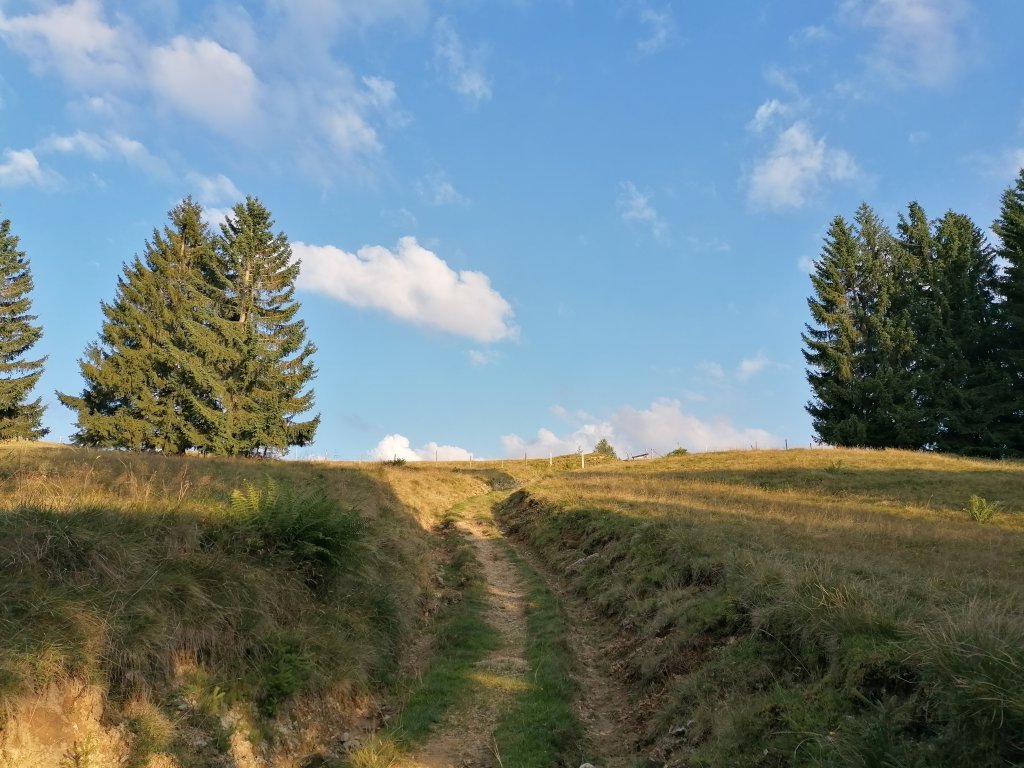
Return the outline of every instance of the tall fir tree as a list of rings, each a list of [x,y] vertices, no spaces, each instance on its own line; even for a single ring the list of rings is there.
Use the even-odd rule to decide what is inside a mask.
[[[925,421],[934,432],[930,441],[938,451],[999,457],[1004,453],[999,426],[1006,411],[1009,395],[1009,381],[1002,360],[1002,311],[995,255],[982,232],[967,216],[949,211],[934,225],[934,255],[929,264],[927,299],[930,333],[920,339],[921,358],[927,361],[928,387],[922,394],[922,408]]]
[[[229,452],[250,455],[286,452],[290,446],[304,446],[312,442],[320,419],[319,414],[303,421],[296,418],[312,409],[314,398],[312,389],[304,391],[316,373],[312,360],[316,347],[306,339],[306,324],[296,317],[300,305],[294,298],[294,284],[300,271],[284,232],[274,234],[271,213],[257,198],[250,197],[235,206],[222,227],[218,247],[227,283],[225,318],[235,324],[231,354],[225,370],[228,387],[225,399]]]
[[[864,420],[866,424],[866,445],[872,447],[916,448],[920,443],[920,419],[916,409],[913,364],[915,338],[906,303],[905,290],[897,276],[903,268],[898,247],[891,232],[867,204],[862,204],[855,215],[855,224],[862,278],[858,288],[864,343],[857,371],[859,385],[866,393]]]
[[[1004,357],[1011,388],[1010,402],[998,433],[1007,453],[1015,455],[1024,454],[1024,167],[1019,172],[1015,183],[1004,191],[1001,201],[1000,215],[991,228],[1000,240],[997,253],[1006,265],[1001,288],[1004,299]]]
[[[915,341],[901,290],[893,278],[899,266],[899,253],[891,232],[867,204],[860,205],[851,224],[841,217],[834,218],[811,280],[815,295],[808,300],[813,322],[806,326],[804,356],[808,365],[807,376],[815,398],[806,406],[820,441],[835,445],[873,447],[918,447],[920,429],[911,369]]]
[[[858,367],[864,344],[864,311],[860,303],[860,289],[864,278],[857,240],[852,226],[840,215],[833,219],[826,235],[820,259],[816,261],[811,280],[814,292],[808,303],[813,323],[805,325],[803,354],[808,365],[807,376],[814,398],[807,406],[818,440],[829,444],[859,446],[867,444],[867,426],[865,422],[865,399]]]
[[[105,318],[98,343],[90,344],[80,365],[87,386],[79,398],[58,393],[62,403],[77,412],[79,431],[72,437],[77,444],[180,453],[192,448],[215,453],[227,453],[223,406],[225,387],[218,368],[225,356],[233,327],[222,318],[223,281],[210,232],[202,219],[202,208],[189,197],[169,212],[170,224],[154,232],[143,255],[125,266],[113,304],[101,305]]]
[[[23,251],[19,250],[19,238],[11,232],[11,223],[8,218],[0,221],[0,441],[15,439],[36,440],[46,435],[49,430],[41,426],[41,419],[45,409],[39,397],[29,402],[31,392],[43,372],[45,357],[33,360],[25,359],[25,355],[41,338],[42,328],[34,323],[38,318],[31,314],[31,293],[34,288],[29,261]]]

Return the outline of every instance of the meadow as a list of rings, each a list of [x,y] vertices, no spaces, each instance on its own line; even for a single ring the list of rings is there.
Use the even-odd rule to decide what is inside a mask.
[[[524,677],[509,680],[481,765],[519,766],[578,765],[586,758],[602,766],[1004,766],[1024,763],[1024,464],[895,451],[803,450],[703,454],[628,462],[557,457],[553,460],[407,464],[338,464],[175,457],[19,443],[0,448],[0,765],[127,766],[416,766],[415,755],[481,694],[479,664],[512,652],[489,618],[496,614],[480,552],[506,560],[520,575],[525,632],[520,653]],[[602,738],[623,748],[603,763],[584,713],[593,694],[582,679],[623,697],[603,718],[618,730]],[[68,737],[69,719],[39,719],[49,705],[86,695],[97,695],[92,727]],[[493,544],[470,542],[464,524],[484,526]],[[574,635],[598,649],[584,670]],[[45,753],[47,727],[61,751]]]
[[[1024,465],[895,451],[795,450],[707,454],[618,464],[546,478],[511,496],[497,514],[511,537],[534,552],[605,620],[618,674],[631,681],[639,746],[656,764],[715,766],[758,765],[1010,765],[1024,760],[1024,526],[1020,509]]]

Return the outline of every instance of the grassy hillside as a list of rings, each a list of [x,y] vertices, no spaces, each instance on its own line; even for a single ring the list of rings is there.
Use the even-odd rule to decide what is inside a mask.
[[[548,477],[513,495],[498,513],[512,535],[527,543],[614,627],[620,671],[632,683],[644,749],[660,764],[705,766],[774,765],[1007,765],[1024,763],[1024,521],[1021,514],[1024,465],[966,460],[913,453],[824,450],[697,455],[649,462],[620,463]],[[981,501],[1000,503],[986,523],[975,519],[994,509]]]
[[[358,467],[150,456],[26,445],[0,445],[0,704],[9,714],[27,694],[70,679],[94,683],[107,691],[104,719],[127,729],[133,764],[144,765],[149,753],[168,752],[183,765],[212,765],[226,752],[233,730],[244,726],[255,740],[277,738],[269,724],[338,715],[337,705],[351,703],[395,674],[398,655],[420,615],[420,594],[432,575],[425,534],[416,517],[431,510],[409,510],[378,471]],[[232,726],[228,712],[240,712],[245,724]],[[293,743],[283,748],[300,754],[301,745]]]

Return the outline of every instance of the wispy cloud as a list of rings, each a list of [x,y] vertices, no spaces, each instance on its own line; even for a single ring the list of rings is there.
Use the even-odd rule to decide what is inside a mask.
[[[473,366],[480,367],[488,365],[494,362],[497,358],[497,354],[492,350],[483,350],[473,349],[468,351],[468,358]]]
[[[620,184],[617,205],[621,218],[625,223],[639,225],[647,229],[654,238],[659,241],[666,241],[668,234],[668,228],[666,223],[651,203],[651,196],[637,188],[633,182],[627,181]]]
[[[869,69],[889,84],[897,87],[916,85],[935,87],[947,85],[959,75],[968,59],[971,42],[973,9],[970,0],[844,0],[841,7],[841,15],[845,22],[853,26],[869,29],[878,35],[867,59]]]
[[[83,131],[77,131],[70,134],[54,134],[42,139],[36,150],[41,154],[57,153],[61,154],[82,155],[98,162],[120,159],[151,174],[158,175],[166,175],[169,171],[167,165],[163,160],[151,153],[142,142],[113,131],[102,134]]]
[[[748,202],[756,209],[777,211],[789,208],[802,208],[817,196],[825,181],[848,181],[858,178],[861,173],[852,155],[843,149],[830,148],[824,137],[816,137],[807,122],[797,121],[777,135],[767,154],[756,163],[748,179]]]
[[[639,10],[639,20],[647,32],[646,36],[637,42],[637,49],[641,54],[648,55],[658,52],[668,46],[676,37],[676,25],[672,8],[668,6],[657,10],[645,5]]]
[[[760,373],[773,363],[762,352],[754,357],[741,360],[737,367],[736,374],[737,380],[742,382],[746,381]]]
[[[462,205],[468,205],[470,201],[456,189],[452,181],[442,172],[434,172],[416,183],[416,190],[421,199],[433,206]]]
[[[753,118],[748,124],[748,129],[757,133],[761,133],[771,126],[780,118],[784,117],[791,112],[791,107],[776,99],[772,98],[762,103],[757,109]]]
[[[698,370],[702,372],[705,376],[714,382],[721,382],[725,380],[726,376],[725,371],[722,365],[716,362],[710,361],[705,361],[698,364]]]
[[[471,52],[466,50],[450,19],[442,16],[435,24],[435,42],[434,49],[435,57],[445,73],[448,83],[453,90],[475,104],[492,98],[492,88],[490,80],[484,71],[482,63],[483,54],[481,48]]]
[[[725,253],[730,251],[731,247],[730,243],[721,239],[716,237],[706,238],[702,238],[694,236],[689,236],[685,239],[687,244],[693,251],[708,253]]]
[[[381,246],[365,246],[353,254],[333,246],[308,245],[300,242],[292,244],[293,254],[303,262],[297,286],[306,290],[323,294],[355,306],[379,309],[406,321],[483,342],[494,342],[518,338],[518,328],[512,323],[513,313],[510,303],[491,286],[489,278],[481,272],[466,270],[457,272],[433,252],[423,247],[412,237],[403,237],[394,251]]]
[[[821,42],[831,40],[835,35],[826,27],[819,25],[810,25],[802,28],[790,36],[790,43],[801,44]]]
[[[1024,166],[1024,146],[1007,148],[993,152],[986,151],[971,154],[966,159],[974,168],[976,172],[1000,184],[1010,183]]]

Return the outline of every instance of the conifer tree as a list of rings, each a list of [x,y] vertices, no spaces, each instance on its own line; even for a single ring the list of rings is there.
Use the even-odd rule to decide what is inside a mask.
[[[912,368],[914,338],[904,294],[893,278],[897,270],[902,268],[899,251],[891,232],[867,204],[861,204],[851,225],[841,217],[834,219],[811,281],[816,295],[808,300],[814,324],[806,327],[804,356],[809,366],[807,376],[815,397],[807,407],[820,441],[847,446],[918,448],[919,444],[919,416],[915,406]]]
[[[37,317],[31,314],[31,293],[34,287],[29,261],[23,251],[19,250],[19,238],[11,233],[11,223],[8,218],[0,221],[0,440],[20,439],[35,440],[45,436],[49,430],[40,425],[44,409],[40,398],[28,402],[31,391],[42,374],[45,358],[27,361],[24,356],[40,339],[43,330],[35,323]]]
[[[295,317],[300,305],[294,298],[294,283],[300,271],[285,234],[273,232],[274,222],[268,210],[257,198],[250,197],[235,206],[223,226],[218,248],[227,282],[224,317],[235,325],[231,351],[225,371],[228,388],[225,399],[229,452],[237,454],[262,454],[286,452],[289,446],[312,443],[320,415],[304,421],[295,420],[313,406],[314,391],[303,391],[316,373],[311,359],[316,347],[306,340],[305,322]]]
[[[864,341],[857,371],[858,385],[864,392],[865,446],[915,448],[920,445],[920,429],[915,400],[914,377],[912,370],[915,341],[902,280],[910,279],[908,275],[897,281],[897,274],[905,269],[894,236],[867,204],[862,204],[855,215],[855,227],[862,278],[858,290]]]
[[[981,230],[965,215],[950,211],[936,223],[934,237],[936,248],[930,279],[936,333],[921,342],[935,367],[931,390],[923,404],[926,422],[935,426],[934,445],[939,451],[982,455],[999,456],[1003,452],[995,435],[995,425],[1008,400],[1008,382],[1001,360],[1001,308],[998,299],[998,278],[993,251]]]
[[[77,412],[79,431],[72,439],[84,445],[182,453],[191,448],[220,453],[226,452],[223,406],[224,386],[218,367],[228,345],[231,326],[220,318],[224,285],[209,230],[202,220],[202,208],[189,197],[169,212],[170,224],[154,232],[143,255],[125,266],[113,304],[101,305],[105,318],[98,343],[89,346],[80,365],[87,386],[79,398],[57,393],[64,404]]]
[[[859,367],[864,341],[864,312],[860,304],[861,297],[860,288],[864,278],[858,253],[859,249],[852,226],[840,215],[833,219],[826,236],[821,258],[816,261],[811,280],[815,295],[807,299],[813,322],[805,326],[803,354],[808,365],[807,376],[814,398],[807,406],[818,440],[833,445],[863,446],[867,444],[867,426],[865,422],[865,401]]]
[[[1001,442],[1007,452],[1013,454],[1024,454],[1024,167],[1019,172],[1015,184],[1006,189],[1002,195],[1000,215],[991,228],[999,238],[998,256],[1007,264],[1002,282],[1002,293],[1005,299],[1003,309],[1005,314],[1004,341],[1005,362],[1011,387],[1011,398],[999,431]]]

